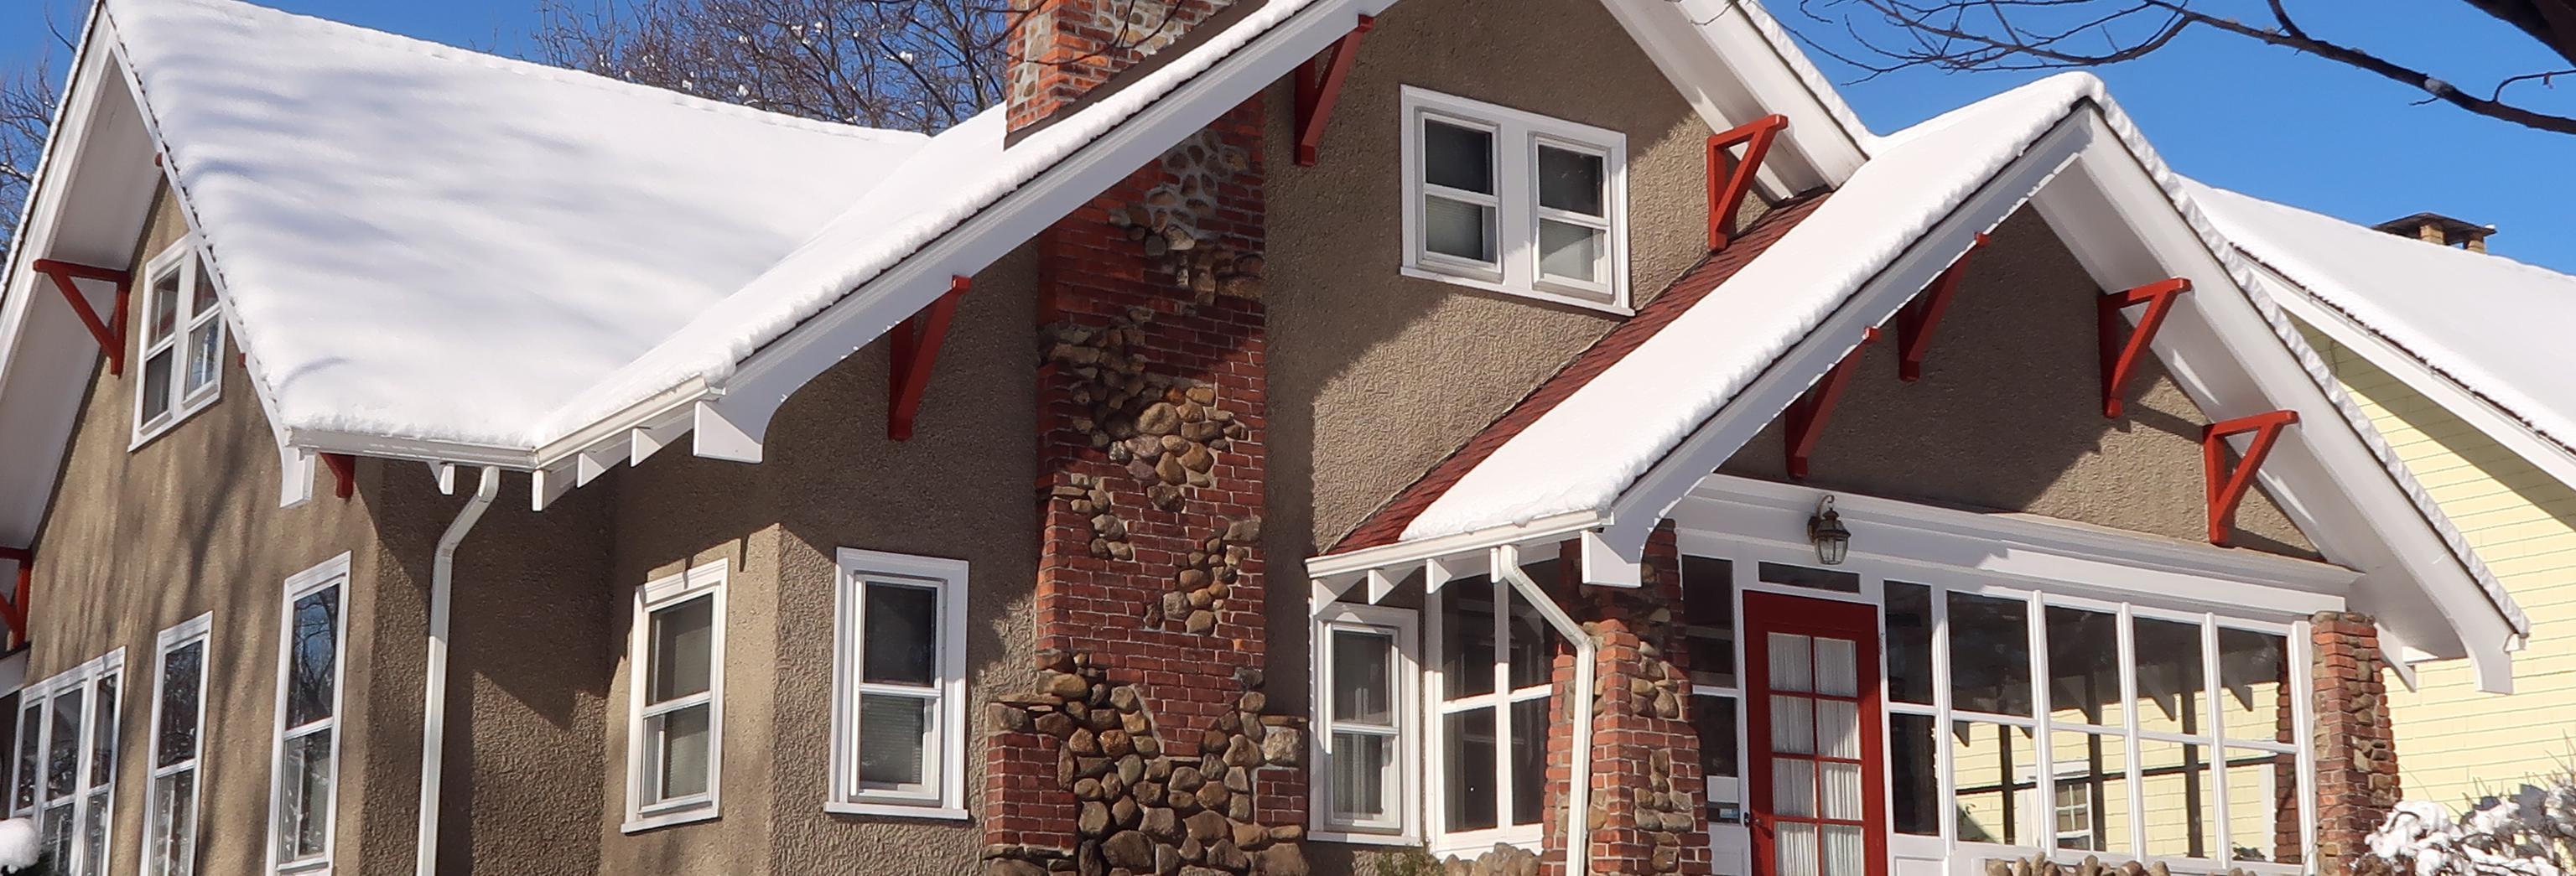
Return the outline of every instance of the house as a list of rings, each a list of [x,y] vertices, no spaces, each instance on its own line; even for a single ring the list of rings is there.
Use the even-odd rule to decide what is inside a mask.
[[[2531,625],[2198,202],[2090,76],[2053,77],[1885,137],[1867,132],[1758,4],[1727,0],[1263,0],[1060,0],[1021,22],[1007,104],[932,137],[807,122],[217,0],[109,0],[93,13],[0,299],[0,534],[17,566],[10,813],[36,819],[66,872],[377,873],[1400,873],[1978,874],[2043,859],[2281,875],[2341,867],[2394,798],[2388,660],[2445,659],[2500,693]]]

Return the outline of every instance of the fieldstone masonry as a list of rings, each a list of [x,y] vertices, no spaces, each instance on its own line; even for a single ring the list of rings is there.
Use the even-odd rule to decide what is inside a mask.
[[[1984,873],[1988,876],[2175,876],[2164,863],[2143,864],[2135,860],[2116,865],[2104,863],[2098,856],[2088,855],[2082,862],[2072,865],[2062,864],[2040,855],[2019,859],[1991,859],[1985,862]],[[2226,876],[2256,876],[2248,870],[2230,869],[2225,871],[2207,871],[2213,875],[2222,873]]]
[[[2382,679],[2384,664],[2371,617],[2330,611],[2311,617],[2317,782],[2317,872],[2332,873],[2348,869],[2368,853],[2367,838],[2401,799],[2393,735]]]

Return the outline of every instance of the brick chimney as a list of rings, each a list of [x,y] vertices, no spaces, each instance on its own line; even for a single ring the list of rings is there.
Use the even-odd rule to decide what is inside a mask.
[[[1008,124],[1013,135],[1054,118],[1133,66],[1175,45],[1213,15],[1231,5],[1232,0],[1015,0],[1014,51],[1009,73]]]
[[[2374,229],[2404,237],[2412,237],[2438,245],[2456,246],[2474,252],[2486,252],[2485,239],[2496,232],[2495,226],[2474,224],[2452,217],[2429,212],[2415,214],[2375,225]]]

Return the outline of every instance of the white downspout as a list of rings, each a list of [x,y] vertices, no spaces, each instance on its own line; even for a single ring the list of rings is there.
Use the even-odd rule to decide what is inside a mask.
[[[435,876],[442,777],[451,592],[454,572],[454,554],[460,542],[476,525],[497,496],[501,478],[497,467],[483,467],[477,489],[437,543],[433,563],[428,623],[422,765],[416,865],[417,876]]]
[[[1588,871],[1589,831],[1589,779],[1594,720],[1593,711],[1597,645],[1589,634],[1521,569],[1518,546],[1506,545],[1494,549],[1491,562],[1497,576],[1507,582],[1561,634],[1574,644],[1576,652],[1572,710],[1573,734],[1570,756],[1570,788],[1567,795],[1567,850],[1565,876],[1584,876]]]

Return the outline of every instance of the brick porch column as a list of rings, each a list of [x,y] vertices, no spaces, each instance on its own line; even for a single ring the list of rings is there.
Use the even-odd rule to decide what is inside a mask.
[[[2385,666],[2370,616],[2329,611],[2311,618],[2317,785],[2318,858],[2316,872],[2341,872],[2367,851],[2366,839],[2401,798],[2393,734],[2381,673]]]

